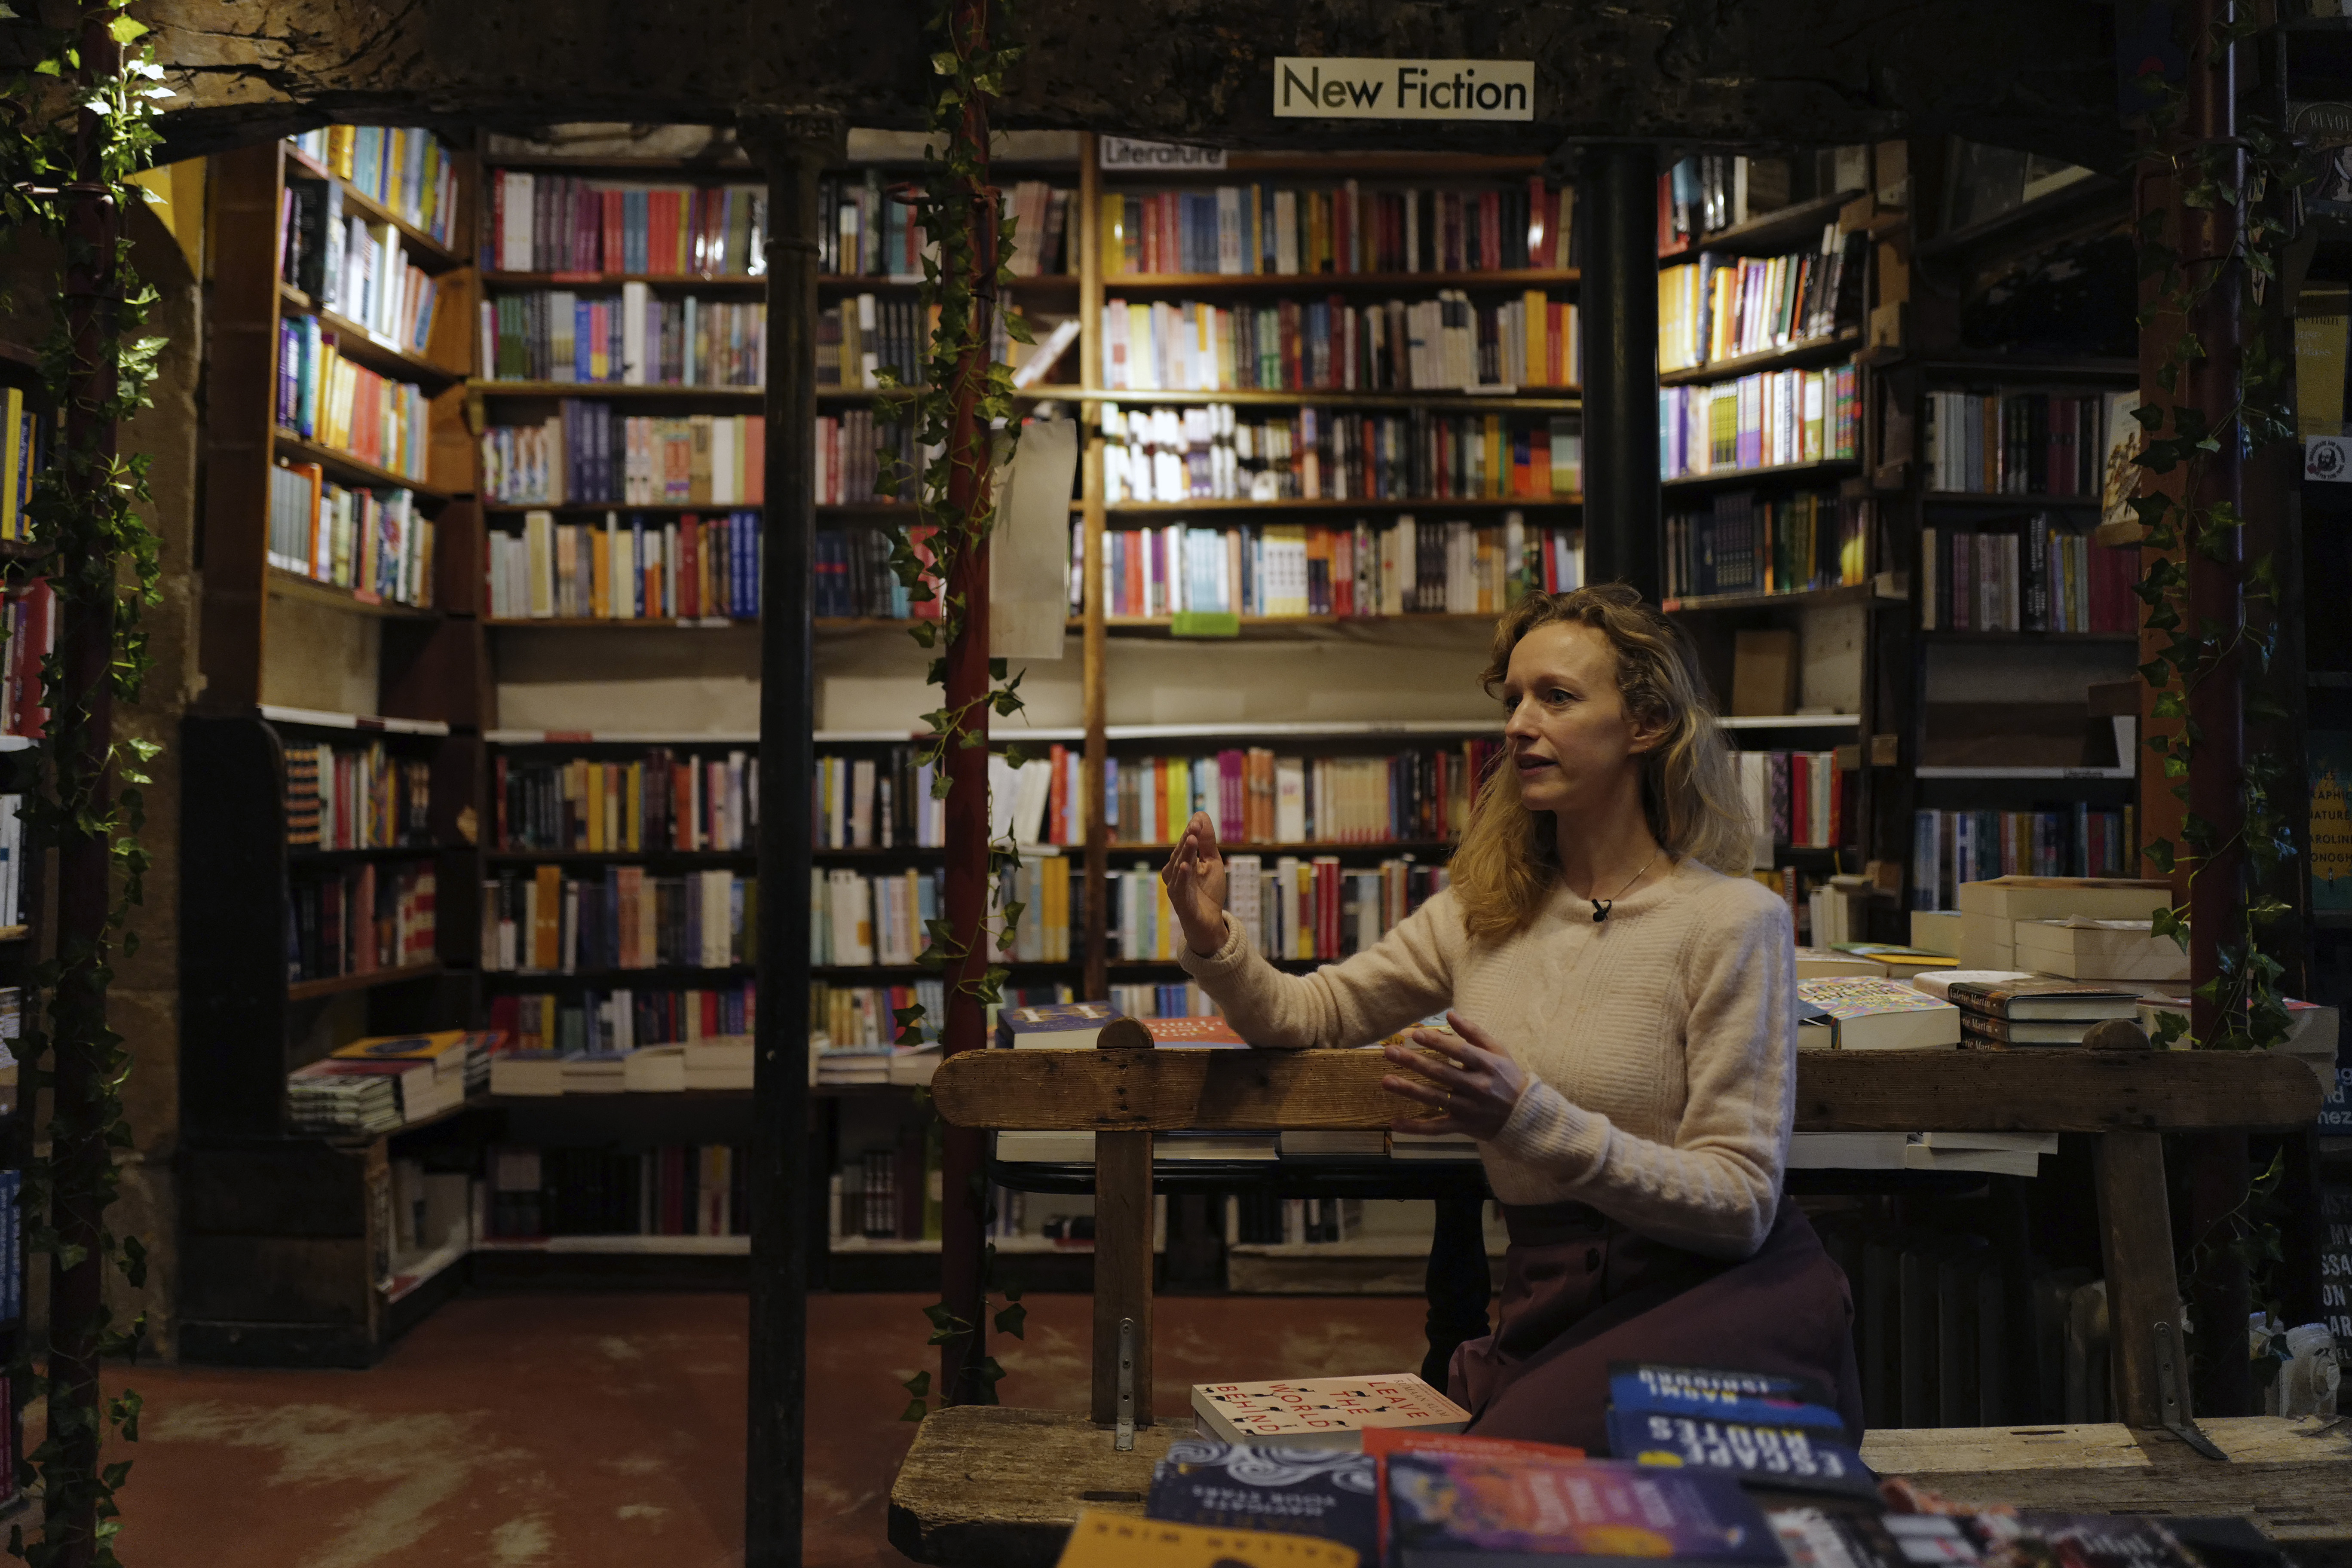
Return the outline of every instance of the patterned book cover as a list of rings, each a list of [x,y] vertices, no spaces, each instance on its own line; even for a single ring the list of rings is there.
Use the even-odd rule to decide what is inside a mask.
[[[1949,1005],[1902,982],[1868,976],[1827,976],[1798,981],[1796,989],[1801,999],[1832,1017],[1846,1019],[1884,1013],[1935,1011]]]
[[[1572,1558],[1590,1563],[1626,1563],[1660,1559],[1718,1564],[1780,1564],[1780,1545],[1759,1510],[1727,1476],[1647,1468],[1615,1460],[1559,1461],[1401,1453],[1386,1459],[1386,1489],[1393,1523],[1392,1552],[1399,1568],[1461,1568],[1487,1560],[1553,1563]]]
[[[1311,1535],[1343,1542],[1371,1561],[1378,1555],[1377,1459],[1369,1453],[1285,1446],[1233,1445],[1208,1438],[1177,1438],[1155,1468],[1145,1512],[1151,1520]]]
[[[1195,1017],[1189,1016],[1139,1020],[1158,1047],[1246,1047],[1247,1043],[1223,1016]]]
[[[1055,1568],[1360,1568],[1360,1553],[1344,1544],[1304,1535],[1192,1525],[1087,1510],[1080,1511]]]
[[[1773,1488],[1875,1498],[1876,1479],[1854,1449],[1822,1432],[1798,1426],[1721,1421],[1708,1418],[1612,1409],[1606,1418],[1613,1456],[1652,1468],[1707,1469]]]
[[[1415,1375],[1402,1373],[1192,1386],[1192,1405],[1205,1434],[1235,1443],[1265,1442],[1360,1447],[1363,1429],[1375,1426],[1405,1426],[1456,1432],[1468,1423],[1469,1414]]]
[[[1003,1007],[998,1014],[994,1043],[1000,1047],[1091,1048],[1098,1045],[1107,1034],[1132,1036],[1131,1045],[1147,1045],[1150,1038],[1141,1026],[1104,1000]]]
[[[1631,1414],[1698,1416],[1777,1426],[1797,1426],[1843,1432],[1844,1424],[1822,1386],[1811,1379],[1728,1369],[1617,1363],[1610,1367],[1611,1408]]]

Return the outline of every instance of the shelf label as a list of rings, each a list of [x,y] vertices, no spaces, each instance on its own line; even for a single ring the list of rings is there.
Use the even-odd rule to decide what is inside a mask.
[[[1179,637],[1235,638],[1240,636],[1239,617],[1237,614],[1227,612],[1186,611],[1176,613],[1171,618],[1171,634]]]
[[[1097,142],[1098,167],[1105,171],[1150,169],[1222,170],[1227,166],[1225,149],[1103,135]]]
[[[1274,111],[1276,117],[1405,119],[1453,121],[1532,121],[1535,68],[1532,60],[1397,59],[1278,57],[1275,61]]]
[[[2305,438],[2305,478],[2310,481],[2345,483],[2352,481],[2352,438],[2343,437],[2316,437]]]

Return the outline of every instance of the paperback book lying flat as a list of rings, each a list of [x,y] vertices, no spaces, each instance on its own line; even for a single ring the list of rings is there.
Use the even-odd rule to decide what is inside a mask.
[[[1844,1422],[1820,1384],[1810,1378],[1725,1369],[1615,1362],[1610,1368],[1611,1409],[1633,1414],[1685,1415],[1781,1426],[1798,1426],[1843,1433]]]
[[[1637,1413],[1612,1408],[1606,1418],[1610,1443],[1614,1457],[1655,1468],[1704,1469],[1769,1488],[1875,1498],[1877,1482],[1856,1451],[1820,1431],[1795,1426],[1755,1424],[1683,1415]]]
[[[1201,1434],[1234,1444],[1266,1443],[1360,1448],[1366,1428],[1404,1427],[1458,1433],[1470,1420],[1469,1413],[1413,1374],[1193,1385],[1192,1399]]]
[[[1294,1446],[1235,1445],[1207,1438],[1177,1438],[1155,1468],[1146,1509],[1149,1518],[1184,1523],[1313,1535],[1349,1545],[1368,1561],[1378,1561],[1377,1458],[1370,1453]]]
[[[1783,1562],[1780,1545],[1761,1514],[1735,1481],[1718,1475],[1651,1468],[1614,1460],[1555,1461],[1403,1453],[1386,1458],[1386,1489],[1392,1527],[1392,1561],[1401,1568],[1486,1568],[1493,1564],[1546,1565],[1573,1562],[1582,1568],[1630,1568],[1668,1558],[1686,1563],[1775,1568]]]

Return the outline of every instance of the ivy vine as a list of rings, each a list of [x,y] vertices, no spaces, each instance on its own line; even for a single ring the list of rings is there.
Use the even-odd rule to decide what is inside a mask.
[[[135,509],[150,500],[147,456],[115,451],[115,429],[145,402],[163,339],[140,335],[156,292],[136,278],[122,214],[144,197],[131,178],[153,162],[156,100],[169,96],[150,47],[124,55],[149,29],[127,14],[128,0],[88,0],[71,27],[46,28],[0,4],[0,17],[25,27],[36,63],[0,92],[0,229],[45,236],[61,250],[63,272],[40,364],[49,406],[65,412],[64,433],[30,497],[28,576],[47,580],[64,627],[98,624],[104,633],[105,668],[90,685],[73,686],[64,652],[49,652],[41,666],[47,720],[22,812],[31,848],[102,846],[110,878],[100,931],[60,934],[56,955],[35,970],[25,1029],[18,1042],[23,1104],[54,1090],[47,1153],[28,1158],[20,1194],[26,1251],[50,1258],[52,1305],[46,1363],[26,1344],[6,1370],[13,1389],[47,1402],[47,1435],[18,1461],[18,1481],[41,1505],[35,1536],[13,1526],[8,1550],[38,1568],[111,1568],[127,1461],[100,1464],[108,1433],[135,1441],[142,1401],[133,1390],[105,1399],[98,1379],[102,1357],[136,1357],[145,1332],[144,1313],[119,1326],[102,1297],[105,1270],[143,1286],[146,1252],[136,1236],[115,1236],[102,1217],[118,1192],[113,1152],[132,1145],[121,1092],[131,1058],[106,1018],[112,955],[138,950],[129,911],[139,903],[149,857],[138,842],[153,742],[112,736],[110,701],[134,700],[150,661],[141,612],[160,599],[158,542]],[[111,255],[92,247],[91,233],[111,237]]]
[[[987,582],[971,570],[998,520],[994,476],[1012,459],[1021,432],[1011,369],[994,358],[992,342],[1016,231],[988,172],[986,107],[1022,50],[989,43],[989,21],[1010,11],[1003,0],[941,0],[929,24],[940,46],[929,58],[935,82],[922,183],[893,191],[926,237],[919,300],[930,325],[924,374],[913,385],[885,371],[877,491],[905,501],[909,521],[893,529],[891,565],[915,606],[937,605],[936,619],[917,616],[908,633],[931,657],[926,681],[946,689],[949,659],[940,650],[971,634],[970,594],[987,595]],[[986,930],[959,931],[944,917],[929,920],[922,963],[984,1007],[1000,1004],[1023,906],[1016,895],[1017,847],[1011,831],[987,844],[987,872],[998,930],[992,956]],[[986,688],[926,712],[918,759],[932,767],[931,795],[947,798],[950,752],[986,746],[986,719],[1021,711],[1020,674],[991,658]],[[934,1348],[973,1335],[976,1330],[943,1300],[924,1309]],[[973,1362],[971,1397],[991,1405],[1005,1371],[993,1356]],[[933,1386],[928,1369],[907,1380],[906,1420],[922,1420]],[[1014,1289],[991,1320],[997,1331],[1021,1337],[1026,1313]],[[902,1045],[925,1039],[925,1010],[918,1005],[893,1013]],[[1014,342],[1033,343],[1034,335],[1017,311],[1002,310],[1004,331]],[[982,1272],[982,1312],[994,1282],[995,1247],[987,1244]],[[911,427],[918,458],[911,465],[898,458],[894,437]],[[970,1199],[991,1218],[985,1184],[976,1177]],[[1025,758],[1009,747],[1006,759],[1017,768]]]

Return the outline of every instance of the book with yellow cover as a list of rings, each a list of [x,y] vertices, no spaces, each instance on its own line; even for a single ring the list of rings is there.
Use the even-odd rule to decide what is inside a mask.
[[[1334,1542],[1300,1535],[1174,1523],[1088,1510],[1080,1511],[1056,1568],[1357,1568],[1361,1560],[1357,1551]]]

